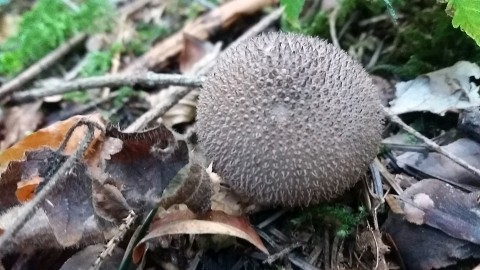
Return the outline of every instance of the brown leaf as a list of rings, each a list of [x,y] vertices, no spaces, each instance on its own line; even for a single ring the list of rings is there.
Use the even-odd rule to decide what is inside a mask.
[[[123,142],[121,150],[106,160],[105,172],[107,173],[109,181],[117,186],[122,187],[121,191],[128,204],[136,211],[140,210],[145,211],[159,203],[161,197],[164,190],[177,173],[188,163],[188,149],[186,143],[175,138],[171,131],[161,125],[159,128],[137,133],[124,133],[112,128],[107,132],[107,136],[121,139]]]
[[[180,53],[185,43],[183,41],[185,32],[199,39],[205,40],[219,28],[226,28],[240,18],[248,14],[252,14],[259,11],[263,8],[277,2],[274,0],[236,0],[229,1],[219,7],[189,23],[180,31],[154,46],[146,53],[130,64],[124,71],[129,72],[136,70],[160,68],[166,66],[168,60]]]
[[[214,49],[213,44],[208,41],[200,39],[187,33],[184,33],[184,37],[183,41],[185,43],[180,53],[179,58],[179,64],[181,73],[187,73],[191,70],[192,66],[200,60],[211,51]]]
[[[94,217],[94,213],[92,203],[92,181],[86,165],[80,162],[75,162],[67,173],[61,176],[61,184],[54,187],[47,197],[39,206],[44,211],[57,242],[64,247],[75,245],[82,239],[87,221]],[[67,157],[49,149],[43,149],[26,153],[25,160],[19,163],[21,172],[21,179],[30,179],[29,183],[38,179],[47,179],[40,182],[37,186],[33,185],[32,189],[41,190],[43,187]],[[17,190],[17,194],[27,191],[22,189]]]
[[[35,102],[13,107],[9,109],[4,121],[4,127],[6,134],[4,140],[0,144],[0,149],[3,150],[9,147],[14,143],[23,138],[27,133],[35,130],[38,126],[43,118],[43,114],[40,109],[42,102]]]
[[[42,178],[37,175],[25,180],[23,180],[17,183],[17,189],[15,193],[15,195],[19,201],[20,202],[26,202],[32,199],[33,198],[37,187],[43,180],[43,178]]]
[[[48,218],[57,240],[61,245],[67,247],[76,244],[82,237],[84,229],[84,224],[88,219],[94,215],[92,203],[92,180],[87,171],[86,165],[77,161],[63,178],[61,185],[57,185],[47,197],[45,201],[40,204],[44,210]],[[54,151],[45,149],[39,151],[27,153],[26,165],[31,160],[43,160],[39,165],[39,177],[46,179],[51,175],[58,166],[66,157],[58,154]],[[43,181],[38,188],[42,189]]]
[[[58,122],[47,127],[39,130],[20,141],[0,154],[0,173],[3,173],[10,162],[15,161],[19,161],[24,158],[25,152],[43,148],[57,149],[60,145],[71,127],[81,120],[94,122],[104,126],[104,121],[100,114],[92,114],[94,115],[78,116],[72,117],[64,121]],[[87,127],[81,126],[74,131],[67,145],[63,154],[70,155],[75,151],[80,141],[84,138]],[[99,143],[100,135],[98,131],[95,134],[95,138],[91,145],[91,147],[85,156],[85,160],[90,160],[96,151],[94,147]]]
[[[120,191],[116,186],[109,184],[101,184],[98,180],[93,180],[93,186],[92,190],[93,194],[93,206],[97,214],[103,218],[109,221],[114,222],[120,222],[128,216],[130,207],[123,196]]]
[[[198,98],[199,94],[199,90],[192,90],[183,98],[163,115],[161,119],[163,124],[169,127],[173,127],[177,125],[189,123],[193,122],[195,120],[196,112],[196,102]],[[178,91],[178,88],[173,88],[173,87],[167,90],[159,92],[159,98],[163,98],[162,102],[168,102],[169,97],[167,95],[172,93]],[[175,90],[170,92],[170,89]]]
[[[33,152],[43,149],[57,149],[64,139],[66,134],[70,129],[74,125],[80,120],[93,121],[100,125],[103,125],[103,118],[98,114],[86,116],[76,116],[64,121],[59,122],[45,128],[39,130],[20,141],[0,154],[0,211],[19,203],[15,195],[17,188],[17,182],[23,179],[28,179],[24,176],[33,174],[29,172],[25,173],[26,169],[35,169],[39,167],[31,164],[26,168],[22,164],[26,157],[26,152]],[[96,131],[94,138],[84,157],[84,161],[91,166],[96,166],[100,158],[98,149],[101,145],[103,139],[100,135],[100,131]],[[79,142],[84,138],[87,127],[81,126],[74,131],[63,152],[66,156],[71,155],[78,146]]]
[[[231,216],[219,211],[211,211],[203,215],[198,215],[193,219],[191,214],[184,213],[183,211],[181,216],[173,212],[174,218],[170,218],[168,222],[157,221],[151,224],[150,232],[136,245],[139,250],[133,252],[137,255],[133,261],[138,261],[138,255],[142,252],[144,248],[143,244],[150,240],[169,235],[184,234],[218,234],[232,236],[244,239],[252,244],[264,253],[268,254],[268,251],[264,245],[256,232],[245,217]]]
[[[170,193],[164,195],[160,203],[160,206],[166,209],[175,204],[185,203],[189,208],[196,213],[204,213],[209,210],[210,210],[211,206],[212,188],[210,178],[204,168],[197,164],[193,163],[186,166],[180,171],[172,182],[173,187],[168,187],[165,191]]]
[[[391,211],[397,214],[402,214],[404,213],[402,208],[401,207],[400,203],[397,201],[393,195],[390,194],[385,197],[385,201],[386,201]]]

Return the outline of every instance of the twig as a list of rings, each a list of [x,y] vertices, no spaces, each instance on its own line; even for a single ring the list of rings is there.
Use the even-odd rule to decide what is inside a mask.
[[[284,257],[294,250],[295,249],[302,246],[302,243],[298,242],[297,242],[288,246],[282,250],[276,253],[269,256],[268,257],[264,262],[263,260],[264,265],[266,263],[270,265],[276,261]]]
[[[334,8],[334,9],[329,16],[329,26],[330,34],[332,41],[333,45],[337,47],[338,48],[340,48],[340,45],[337,37],[336,26],[336,21],[337,17],[340,7],[340,5]]]
[[[146,53],[134,61],[123,70],[124,73],[128,73],[134,70],[142,70],[165,66],[168,60],[181,52],[184,46],[184,33],[191,34],[200,39],[204,40],[220,29],[227,28],[239,18],[256,12],[267,6],[275,4],[276,0],[233,0],[227,2],[215,9],[199,17],[195,20],[185,25],[183,29],[154,46]]]
[[[462,159],[443,149],[437,144],[431,140],[421,134],[403,122],[398,116],[393,114],[389,109],[384,107],[384,110],[388,118],[393,122],[397,124],[406,131],[423,141],[425,144],[433,150],[438,152],[438,153],[442,154],[454,162],[478,176],[480,176],[480,170],[470,165]]]
[[[259,34],[263,31],[280,18],[283,12],[283,7],[276,9],[264,17],[256,24],[250,28],[245,32],[238,38],[227,47],[235,46]]]
[[[177,91],[169,98],[167,102],[162,103],[160,106],[156,106],[144,114],[140,117],[125,130],[125,132],[130,132],[137,131],[145,127],[146,125],[166,112],[191,91],[191,88],[179,87],[179,91]],[[273,12],[264,18],[246,32],[235,42],[230,45],[231,46],[244,40],[256,35],[262,31],[275,21],[281,16],[283,9],[278,9]],[[197,74],[205,74],[213,65],[213,61],[216,57],[215,53],[215,57],[207,62],[206,64],[198,66],[198,70]],[[122,239],[127,230],[121,231],[120,229],[115,238]],[[132,216],[132,220],[136,218],[136,216]],[[100,262],[104,260],[99,258]]]
[[[96,270],[100,269],[101,266],[106,257],[109,256],[117,244],[121,241],[123,237],[135,220],[136,218],[136,214],[132,211],[130,211],[129,215],[125,218],[123,223],[120,226],[113,237],[111,238],[105,247],[105,248],[99,255],[94,263],[90,268],[90,270]]]
[[[12,101],[21,102],[30,101],[49,96],[85,89],[108,87],[133,86],[139,84],[151,87],[156,86],[174,85],[187,86],[200,86],[204,78],[174,74],[159,74],[151,72],[144,72],[146,73],[116,74],[84,78],[72,81],[56,84],[48,87],[40,88],[14,94],[12,97]]]
[[[403,189],[401,187],[395,180],[395,176],[390,173],[380,161],[378,158],[375,158],[373,164],[384,178],[389,185],[394,189],[397,194],[401,194],[403,193]]]
[[[28,68],[13,79],[8,82],[0,87],[0,100],[4,99],[14,91],[21,87],[43,71],[44,70],[51,66],[69,52],[75,47],[85,40],[87,36],[84,32],[76,35],[56,49]]]
[[[59,185],[77,160],[81,159],[88,146],[93,139],[95,128],[99,128],[94,123],[81,121],[70,129],[60,147],[58,148],[60,152],[65,146],[74,130],[81,125],[86,125],[88,128],[84,139],[80,143],[73,154],[63,163],[55,174],[49,179],[45,179],[47,184],[36,194],[32,200],[28,202],[21,208],[17,217],[10,228],[7,228],[4,233],[0,237],[0,251],[7,248],[9,243],[24,226],[27,221],[34,215],[40,203],[42,203],[55,187]]]
[[[152,108],[141,116],[124,131],[130,132],[144,128],[151,122],[160,117],[176,104],[190,92],[191,88],[178,87],[175,92],[163,102]],[[279,8],[266,16],[256,24],[253,26],[235,41],[230,44],[227,48],[234,46],[248,39],[257,35],[274,22],[279,19],[283,11],[283,8]],[[212,59],[207,59],[207,62],[203,65],[198,65],[198,71],[194,74],[200,75],[204,75],[214,66],[216,57],[212,57]]]
[[[63,120],[67,119],[76,115],[79,115],[84,114],[94,109],[98,108],[101,104],[106,103],[114,99],[119,96],[120,92],[116,91],[117,92],[113,92],[106,97],[104,98],[100,98],[92,101],[84,105],[77,107],[72,110],[64,112],[61,112],[58,117],[58,119]]]
[[[288,211],[285,209],[281,209],[273,214],[263,221],[256,226],[260,229],[263,229],[268,226],[283,215]]]

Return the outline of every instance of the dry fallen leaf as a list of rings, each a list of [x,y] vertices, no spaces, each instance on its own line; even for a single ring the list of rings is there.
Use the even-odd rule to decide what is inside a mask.
[[[423,174],[448,181],[452,184],[460,186],[468,190],[474,190],[480,187],[480,182],[478,177],[470,171],[462,167],[443,155],[436,152],[421,153],[413,152],[407,152],[397,157],[397,164],[401,167],[411,169],[422,172]],[[463,138],[444,146],[441,146],[444,150],[460,158],[472,166],[480,169],[480,159],[477,158],[480,154],[480,144],[475,141],[465,138]]]
[[[29,132],[36,130],[38,126],[41,122],[43,117],[43,114],[40,109],[42,102],[35,102],[13,107],[9,109],[5,117],[4,122],[5,137],[3,141],[0,142],[0,149],[3,150],[9,147],[16,142],[21,139]]]
[[[106,180],[121,188],[121,192],[128,204],[136,211],[146,211],[156,206],[159,202],[162,196],[164,190],[181,169],[188,163],[189,158],[187,145],[184,141],[178,140],[174,137],[173,133],[164,126],[161,126],[157,128],[143,132],[133,133],[124,133],[112,128],[106,135],[123,140],[121,150],[105,160],[105,172],[107,176]]]
[[[183,38],[183,34],[187,33],[200,39],[205,40],[218,29],[225,28],[229,26],[240,18],[248,14],[252,14],[259,11],[263,8],[275,4],[276,0],[236,0],[227,2],[215,9],[201,16],[195,20],[185,25],[183,29],[166,39],[152,47],[148,52],[137,59],[128,66],[124,71],[129,72],[136,70],[152,69],[161,67],[166,65],[168,59],[171,59],[181,51],[184,45]]]
[[[130,211],[130,207],[118,188],[111,184],[106,183],[102,184],[96,179],[92,181],[93,185],[92,187],[93,199],[93,206],[96,214],[109,221],[112,222],[120,223],[123,219],[127,217]]]
[[[29,160],[28,165],[25,161],[28,153],[34,153],[45,149],[56,150],[64,140],[68,131],[80,120],[94,122],[102,126],[104,125],[104,119],[98,114],[83,116],[75,116],[67,120],[59,122],[39,130],[23,139],[4,151],[0,155],[0,211],[19,203],[15,195],[17,188],[17,183],[22,180],[25,180],[32,176],[39,167],[39,164],[44,157]],[[99,148],[103,139],[100,135],[100,131],[95,131],[94,139],[91,143],[84,156],[84,161],[91,166],[95,166],[99,159]],[[62,154],[66,156],[70,156],[78,146],[79,142],[84,138],[87,131],[87,127],[81,126],[75,129]],[[56,164],[49,164],[50,168]]]
[[[191,70],[192,66],[208,54],[214,49],[214,45],[208,41],[199,39],[197,37],[187,34],[189,33],[184,33],[184,37],[183,41],[185,43],[180,53],[179,58],[179,64],[181,73],[187,73]]]
[[[268,251],[264,245],[256,232],[245,217],[231,216],[219,211],[211,211],[203,215],[197,215],[187,209],[178,211],[153,222],[147,235],[138,243],[133,252],[134,262],[138,263],[144,253],[145,248],[145,244],[149,241],[170,235],[187,234],[218,234],[232,236],[244,239],[252,244],[267,255]]]
[[[404,215],[390,213],[388,218],[384,225],[384,230],[391,235],[397,246],[408,269],[427,269],[445,267],[453,264],[460,260],[472,257],[480,258],[480,232],[478,228],[480,217],[474,213],[479,212],[478,199],[480,195],[480,191],[469,193],[464,192],[436,179],[425,179],[413,185],[404,191],[399,200],[403,206]]]
[[[402,260],[405,265],[405,269],[418,270],[423,270],[438,269],[456,264],[458,261],[470,258],[480,258],[480,246],[471,243],[467,241],[457,239],[449,236],[434,228],[424,225],[419,226],[408,222],[404,220],[402,215],[390,213],[382,228],[382,230],[389,234],[392,238],[401,256]]]
[[[204,168],[198,164],[191,162],[183,168],[171,182],[165,191],[159,205],[166,209],[175,204],[185,203],[189,209],[196,213],[204,213],[211,209],[212,185],[208,174]]]
[[[66,261],[65,262],[59,270],[68,270],[89,269],[94,263],[98,256],[104,249],[104,245],[100,244],[98,245],[94,245],[88,246],[83,249],[75,254]],[[106,270],[114,269],[118,269],[120,265],[124,251],[116,246],[111,254],[104,259],[102,264],[99,269]]]
[[[15,193],[16,196],[19,201],[23,203],[24,202],[28,201],[33,198],[37,187],[43,180],[43,178],[37,175],[36,175],[28,179],[24,180],[23,180],[17,183],[17,189]]]
[[[44,210],[40,208],[27,222],[8,246],[2,247],[2,251],[7,252],[12,252],[31,253],[39,249],[45,250],[50,248],[55,249],[65,249],[58,242],[50,223],[49,219]],[[78,241],[77,245],[86,245],[96,243],[103,243],[105,240],[105,235],[112,232],[113,227],[101,227],[92,216],[84,224],[85,226],[83,231],[82,238]],[[18,215],[21,206],[15,206],[2,213],[0,216],[0,229],[3,230],[10,228],[15,219]]]
[[[416,111],[428,111],[442,115],[449,111],[480,106],[479,86],[470,82],[471,76],[480,80],[480,67],[476,64],[464,61],[459,61],[455,65],[420,76],[413,80],[405,82],[400,82],[396,84],[396,98],[390,102],[391,106],[390,111],[395,114],[399,114]]]

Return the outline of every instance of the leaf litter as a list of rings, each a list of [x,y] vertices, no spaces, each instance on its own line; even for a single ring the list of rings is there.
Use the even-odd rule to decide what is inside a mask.
[[[359,197],[353,192],[340,199],[345,208],[328,207],[328,213],[313,208],[275,212],[263,211],[258,213],[254,205],[246,205],[205,162],[193,157],[202,155],[189,128],[195,120],[197,98],[201,89],[193,89],[172,107],[167,108],[154,125],[142,131],[127,133],[121,130],[151,107],[170,100],[179,89],[161,90],[135,86],[128,93],[136,93],[135,98],[123,97],[116,107],[105,102],[91,106],[104,114],[77,115],[43,128],[44,122],[50,122],[55,112],[41,116],[57,105],[61,112],[67,111],[73,101],[61,96],[46,102],[19,105],[9,108],[2,122],[4,136],[0,158],[0,236],[7,231],[23,205],[35,198],[63,162],[70,157],[88,131],[86,127],[77,127],[63,149],[61,146],[70,130],[78,121],[90,121],[100,126],[85,152],[61,179],[65,184],[55,188],[3,251],[14,254],[23,254],[16,266],[26,265],[44,250],[61,250],[67,247],[74,251],[60,259],[63,269],[88,268],[96,264],[105,242],[114,238],[119,227],[134,213],[137,218],[129,232],[138,228],[149,228],[144,232],[115,244],[112,254],[103,259],[100,269],[125,268],[125,258],[133,248],[132,258],[140,269],[151,263],[165,267],[175,265],[168,256],[153,257],[159,250],[174,255],[181,266],[244,265],[259,269],[283,266],[301,269],[337,268],[348,269],[393,269],[404,266],[408,269],[427,269],[460,265],[468,259],[480,260],[478,253],[479,237],[477,227],[478,175],[454,162],[451,158],[431,150],[419,140],[391,126],[386,127],[385,149],[379,156],[382,164],[397,184],[394,195],[389,182],[384,182],[385,201],[368,186],[360,190],[367,201],[347,199]],[[108,58],[108,66],[119,65],[121,72],[129,72],[141,68],[196,74],[196,65],[204,59],[217,54],[221,44],[215,34],[219,29],[234,26],[246,28],[241,19],[246,16],[255,19],[261,9],[272,5],[273,1],[234,1],[220,3],[216,8],[185,9],[169,18],[182,21],[164,21],[171,11],[168,3],[150,3],[151,10],[140,4],[124,17],[125,25],[107,36],[97,35],[97,50],[105,50],[121,41],[116,61],[112,53]],[[476,59],[457,62],[406,81],[377,74],[376,84],[381,88],[382,104],[411,124],[426,123],[423,130],[447,152],[478,168],[477,118],[471,116],[468,128],[462,120],[458,124],[448,120],[451,115],[465,114],[479,106],[478,92],[480,73]],[[363,22],[372,27],[368,31],[358,26],[358,12],[347,12],[349,5],[338,1],[305,1],[306,6],[329,6],[328,13],[310,14],[294,6],[296,16],[309,16],[317,24],[334,10],[338,11],[339,43],[366,66],[376,66],[369,52],[379,49],[380,60],[391,52],[392,47],[377,48],[376,37],[366,39],[365,32],[375,35],[386,30],[375,21],[385,21],[386,9]],[[135,26],[140,23],[163,27],[174,24],[181,30],[168,33],[169,37],[149,36],[145,40],[151,48],[124,48],[135,38],[143,38],[143,28]],[[449,7],[455,11],[453,25],[462,27],[472,38],[477,38],[465,19],[471,7],[459,8],[460,1],[449,1]],[[445,124],[453,129],[468,130],[468,135],[460,134],[446,142],[434,137],[443,135]],[[71,72],[64,76],[55,71],[49,71],[56,83],[62,83],[61,77],[72,79],[80,74],[67,60],[65,65]],[[429,130],[430,116],[426,111],[437,115],[447,123]],[[350,235],[340,237],[344,220],[356,220]],[[78,99],[93,100],[104,92],[96,90]],[[360,219],[353,215],[358,207],[369,213],[368,218]],[[227,42],[237,38],[233,31],[221,33]],[[160,207],[152,222],[144,217],[156,207]],[[0,265],[5,267],[12,264],[8,256]],[[48,86],[50,80],[42,76],[41,80]],[[401,29],[405,17],[398,16]],[[112,119],[121,125],[117,127],[110,125]],[[195,10],[205,11],[198,18]],[[131,242],[130,248],[125,248],[125,242]],[[298,27],[307,20],[303,18]]]

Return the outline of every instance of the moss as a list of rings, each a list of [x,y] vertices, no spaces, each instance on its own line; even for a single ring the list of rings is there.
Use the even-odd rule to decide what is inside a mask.
[[[133,53],[135,55],[140,55],[146,52],[152,45],[155,41],[166,36],[172,32],[167,29],[167,27],[162,25],[148,24],[139,24],[136,28],[136,32],[137,34],[135,38],[127,42],[125,46],[125,52],[129,53]]]
[[[344,205],[338,204],[328,205],[330,204],[322,204],[317,206],[311,207],[303,211],[302,214],[295,218],[290,220],[293,225],[299,227],[308,224],[312,225],[315,227],[326,226],[334,229],[338,237],[344,238],[348,236],[353,232],[355,227],[365,220],[368,214],[364,207],[359,207],[356,211]]]
[[[409,79],[425,73],[452,65],[458,61],[463,60],[480,63],[480,49],[475,42],[459,29],[454,29],[451,24],[451,20],[445,12],[441,5],[435,5],[432,7],[421,10],[421,16],[410,15],[407,22],[399,27],[393,42],[394,50],[382,58],[377,66],[372,71],[379,73],[395,74],[405,79]]]
[[[353,11],[360,11],[368,16],[382,14],[387,8],[392,15],[392,16],[396,16],[395,12],[393,9],[393,5],[399,5],[403,4],[404,0],[395,0],[390,4],[390,0],[340,0],[338,4],[340,4],[336,18],[336,24],[340,26],[346,22]],[[329,31],[328,14],[324,11],[319,11],[312,14],[308,12],[304,11],[302,16],[300,18],[298,24],[293,23],[282,16],[281,25],[281,31],[302,33],[308,35],[326,38],[330,37]],[[308,10],[307,4],[304,8]]]
[[[12,77],[24,69],[50,52],[78,32],[84,31],[103,30],[98,28],[98,25],[109,25],[105,23],[94,23],[101,18],[107,21],[113,10],[107,0],[86,0],[76,8],[69,7],[62,0],[38,0],[31,10],[24,13],[21,20],[17,33],[0,46],[0,76]]]

